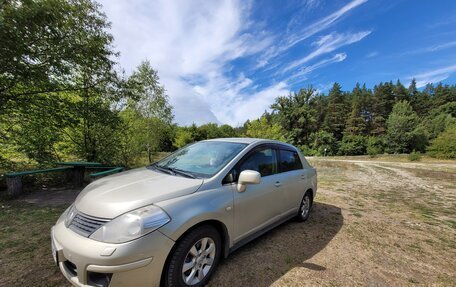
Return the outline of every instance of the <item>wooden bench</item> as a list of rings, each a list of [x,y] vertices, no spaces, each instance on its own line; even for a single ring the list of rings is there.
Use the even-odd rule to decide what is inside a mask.
[[[70,167],[60,167],[56,168],[53,168],[37,170],[19,172],[5,173],[7,186],[7,191],[10,196],[14,197],[22,193],[23,190],[22,177],[26,175],[27,175],[52,172],[61,171],[66,171],[72,168]]]
[[[62,166],[71,167],[71,173],[72,171],[71,180],[74,187],[82,187],[84,184],[84,178],[86,169],[96,167],[101,167],[103,163],[95,162],[87,162],[82,161],[78,162],[58,162],[57,164]]]
[[[124,167],[105,167],[110,169],[103,171],[98,172],[90,174],[91,181],[92,180],[94,180],[100,177],[110,175],[115,173],[122,172],[124,169]]]

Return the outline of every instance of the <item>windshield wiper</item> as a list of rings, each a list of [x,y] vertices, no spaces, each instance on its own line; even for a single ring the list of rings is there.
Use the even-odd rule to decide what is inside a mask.
[[[176,174],[190,178],[196,179],[196,176],[188,172],[175,168],[168,167],[164,166],[159,166],[161,165],[154,164],[153,167],[169,174],[176,175]]]
[[[167,169],[171,170],[172,171],[177,174],[185,176],[189,178],[191,178],[195,179],[196,177],[196,176],[188,172],[184,171],[180,169],[167,167]]]
[[[151,167],[159,170],[168,174],[175,175],[175,172],[170,169],[169,168],[160,166],[156,164],[152,164],[154,165],[151,165]]]

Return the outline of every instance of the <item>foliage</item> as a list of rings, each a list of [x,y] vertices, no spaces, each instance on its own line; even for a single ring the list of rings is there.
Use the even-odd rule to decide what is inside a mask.
[[[337,151],[337,141],[335,137],[330,133],[326,131],[321,130],[317,132],[310,135],[311,143],[310,142],[310,147],[313,151],[314,152],[310,152],[315,155],[322,156],[335,155]]]
[[[153,69],[147,60],[141,63],[128,80],[129,86],[131,90],[132,97],[128,103],[127,109],[132,109],[137,113],[138,117],[139,123],[132,123],[139,126],[139,131],[137,126],[132,128],[137,129],[136,140],[139,144],[147,153],[150,164],[153,160],[153,154],[159,151],[169,150],[172,145],[172,141],[170,137],[171,133],[171,126],[173,118],[172,107],[169,103],[168,97],[165,93],[164,87],[160,85],[157,72]]]
[[[176,134],[175,138],[173,142],[173,146],[177,148],[181,148],[193,142],[195,140],[194,139],[191,132],[187,129],[182,128],[178,128]]]
[[[246,137],[270,139],[285,141],[285,137],[284,136],[283,131],[280,125],[276,123],[269,123],[267,119],[264,116],[256,120],[250,122],[247,126]]]
[[[393,153],[407,153],[411,151],[412,143],[414,136],[414,131],[417,126],[418,122],[418,118],[417,114],[413,111],[411,105],[406,101],[400,101],[394,105],[393,109],[387,120],[387,128],[388,128],[386,137],[388,144],[388,150]]]
[[[0,7],[0,82],[0,113],[5,113],[10,107],[23,106],[31,102],[38,102],[44,94],[65,91],[77,91],[89,89],[94,85],[109,82],[109,78],[113,77],[112,68],[114,62],[110,59],[116,54],[112,50],[112,37],[107,31],[109,24],[104,15],[99,9],[99,5],[89,0],[71,0],[59,1],[55,0],[25,1],[19,1],[5,0]],[[76,81],[76,77],[82,77],[89,75],[94,81]]]
[[[328,95],[328,103],[327,110],[323,125],[323,129],[328,132],[332,133],[337,140],[341,140],[342,139],[347,110],[345,100],[344,94],[341,90],[341,86],[337,83],[334,84]]]
[[[292,141],[296,146],[304,143],[308,140],[311,133],[317,130],[317,111],[311,107],[316,95],[316,90],[311,87],[308,88],[300,89],[298,93],[294,93],[287,96],[281,96],[277,97],[271,107],[275,113],[271,116],[265,114],[266,118],[270,117],[270,120],[277,122],[283,129],[284,136]]]
[[[0,170],[8,170],[48,164],[64,160],[87,160],[129,166],[153,161],[159,151],[170,151],[196,141],[214,138],[244,136],[282,140],[298,146],[306,155],[357,155],[366,153],[373,156],[384,152],[401,153],[415,151],[411,157],[427,151],[436,157],[455,158],[456,85],[429,84],[423,89],[418,89],[413,79],[407,89],[400,81],[380,83],[369,89],[359,83],[350,91],[343,91],[339,84],[335,82],[327,96],[310,86],[286,95],[277,95],[271,106],[260,118],[247,121],[240,127],[207,123],[202,125],[178,126],[174,123],[173,108],[156,72],[148,61],[143,61],[128,77],[118,69],[109,22],[97,3],[91,0],[27,0],[21,1],[3,0],[0,10]]]
[[[456,125],[454,124],[449,127],[435,139],[432,141],[431,145],[428,149],[429,153],[433,156],[438,158],[455,159],[456,157]]]
[[[372,157],[376,156],[376,155],[384,153],[385,145],[386,145],[383,138],[382,137],[378,137],[372,136],[368,138],[367,142],[367,146],[366,150],[367,154],[371,156]]]
[[[366,154],[367,146],[367,141],[366,137],[359,135],[345,135],[340,143],[338,153],[340,155],[361,155]]]
[[[409,161],[420,161],[422,157],[420,152],[412,151],[414,152],[411,152],[408,156]]]

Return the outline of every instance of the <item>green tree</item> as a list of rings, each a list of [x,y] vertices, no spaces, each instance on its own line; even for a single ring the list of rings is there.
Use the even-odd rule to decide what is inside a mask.
[[[313,150],[313,154],[318,155],[335,155],[337,152],[337,141],[335,137],[330,133],[323,130],[320,130],[320,131],[313,133],[310,137],[311,142],[309,147]]]
[[[361,155],[366,154],[367,144],[367,138],[361,135],[347,135],[349,134],[345,135],[340,143],[338,151],[339,156],[340,155]]]
[[[283,96],[277,97],[271,107],[275,113],[271,115],[276,117],[277,121],[283,129],[285,135],[294,145],[300,145],[308,143],[310,134],[317,129],[316,110],[310,106],[312,100],[316,95],[316,90],[311,87],[308,88],[300,89],[298,93],[294,93],[287,96]]]
[[[411,152],[412,144],[414,137],[414,131],[417,126],[418,122],[418,117],[411,107],[409,103],[405,101],[402,101],[395,104],[391,113],[388,118],[387,123],[388,130],[386,136],[389,151],[395,153],[406,153]]]
[[[117,75],[113,71],[115,53],[112,49],[112,37],[107,30],[109,24],[96,3],[88,0],[79,0],[57,1],[53,0],[25,1],[7,1],[2,2],[0,9],[0,73],[0,122],[7,128],[0,133],[0,149],[5,145],[3,141],[13,142],[17,150],[22,152],[31,159],[43,163],[60,159],[63,151],[76,151],[78,157],[89,159],[99,159],[102,146],[109,147],[111,142],[106,136],[111,137],[112,129],[119,118],[111,109],[111,104],[119,94],[110,92],[117,89]]]
[[[107,31],[109,25],[104,14],[99,11],[99,5],[89,0],[44,0],[34,1],[30,0],[20,1],[4,0],[0,7],[0,113],[7,111],[12,105],[26,105],[38,99],[44,94],[90,89],[91,85],[106,81],[106,73],[111,71],[114,63],[111,59],[115,54],[112,50],[112,37]],[[80,81],[75,81],[75,77],[84,74],[89,74],[98,80],[87,85]]]
[[[456,125],[454,124],[449,127],[435,139],[433,140],[431,145],[428,149],[429,153],[433,156],[440,158],[455,159],[456,157]]]
[[[235,129],[229,125],[228,124],[224,124],[219,127],[219,136],[223,138],[237,137],[237,133]]]
[[[367,146],[366,150],[367,154],[371,156],[375,156],[384,152],[385,146],[385,142],[383,138],[381,137],[370,136],[367,141]]]
[[[168,97],[165,93],[165,89],[159,82],[158,73],[153,69],[148,61],[143,61],[133,73],[128,80],[133,99],[129,102],[129,106],[138,112],[141,116],[142,128],[142,132],[137,135],[140,139],[147,154],[150,164],[153,160],[153,154],[158,151],[169,149],[172,145],[172,139],[170,138],[172,128],[171,126],[173,118],[172,107],[169,103]]]
[[[386,121],[393,107],[395,101],[394,88],[391,82],[381,83],[374,87],[374,91],[372,107],[372,126],[371,133],[376,136],[384,134],[386,131]]]
[[[328,132],[332,133],[337,140],[342,139],[346,118],[347,111],[343,92],[341,91],[341,87],[338,83],[334,83],[334,84],[328,95],[328,104],[324,121],[324,129]]]
[[[354,89],[353,89],[351,97],[351,111],[350,115],[347,120],[345,127],[345,133],[352,135],[361,135],[366,134],[367,126],[367,122],[365,117],[363,114],[364,110],[363,109],[363,92],[358,83]]]
[[[185,128],[179,127],[176,132],[176,136],[173,142],[173,146],[174,146],[177,148],[181,148],[193,142],[194,142],[191,131]]]
[[[248,124],[246,134],[247,137],[269,139],[285,141],[285,137],[284,136],[283,131],[280,125],[276,123],[272,124],[267,121],[266,117],[262,117],[252,121]]]

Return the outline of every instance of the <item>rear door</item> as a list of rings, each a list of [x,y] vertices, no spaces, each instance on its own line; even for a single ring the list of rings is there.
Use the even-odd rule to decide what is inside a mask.
[[[280,218],[284,201],[282,190],[280,188],[278,170],[277,151],[272,146],[264,145],[256,148],[244,157],[235,168],[237,175],[244,170],[254,170],[260,172],[261,176],[261,180],[260,184],[249,184],[244,192],[235,191],[234,196],[234,228],[235,232],[234,241],[237,242],[259,231]]]
[[[297,152],[290,149],[281,148],[278,150],[279,162],[279,170],[278,179],[281,183],[281,187],[283,191],[284,199],[284,205],[283,214],[286,215],[297,212],[299,208],[301,201],[305,191],[305,186],[304,182],[306,177],[306,172],[303,168],[302,163]]]

